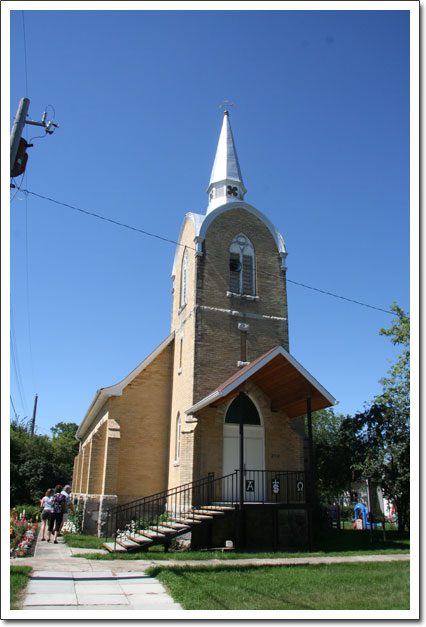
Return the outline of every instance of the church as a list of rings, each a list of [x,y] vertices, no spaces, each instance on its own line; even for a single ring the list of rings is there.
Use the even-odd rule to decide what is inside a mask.
[[[241,473],[237,483],[221,482],[220,502],[264,503],[284,501],[284,482],[287,496],[297,488],[299,504],[306,506],[308,491],[306,481],[309,462],[309,448],[304,418],[311,412],[335,405],[335,398],[289,353],[286,265],[287,252],[282,235],[261,211],[244,200],[246,193],[229,118],[229,111],[225,111],[209,185],[207,189],[208,203],[206,213],[187,213],[184,217],[176,248],[172,273],[172,322],[170,335],[126,377],[115,385],[98,390],[77,431],[81,449],[74,462],[73,495],[84,507],[84,531],[101,534],[108,510],[209,477],[217,479]]]

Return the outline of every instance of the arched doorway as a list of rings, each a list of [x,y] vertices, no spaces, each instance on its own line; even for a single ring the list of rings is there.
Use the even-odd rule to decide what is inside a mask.
[[[240,461],[240,439],[239,430],[240,402],[242,407],[244,422],[244,466],[245,470],[244,485],[250,488],[244,495],[244,500],[248,502],[255,502],[263,497],[263,473],[254,473],[249,471],[258,470],[264,470],[265,466],[264,443],[264,429],[259,411],[251,399],[245,394],[241,394],[233,400],[229,406],[225,416],[223,435],[223,475],[229,475],[239,469]],[[231,498],[239,495],[235,495],[235,484],[233,488],[234,494],[229,494],[229,482],[225,487],[225,498]],[[247,482],[251,482],[249,486]]]

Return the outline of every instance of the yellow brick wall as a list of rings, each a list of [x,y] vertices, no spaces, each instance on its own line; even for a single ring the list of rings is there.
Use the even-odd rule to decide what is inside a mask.
[[[172,400],[171,405],[171,422],[168,479],[168,488],[193,480],[193,436],[190,425],[186,424],[186,417],[184,411],[193,404],[193,393],[195,322],[197,313],[195,309],[197,260],[194,249],[195,245],[194,240],[195,232],[193,222],[188,219],[183,230],[178,251],[173,291],[172,318],[172,329],[175,333]],[[181,274],[182,260],[186,245],[188,252],[187,293],[189,298],[185,307],[180,307]],[[180,457],[176,460],[176,426],[178,413],[181,419]]]
[[[107,426],[107,431],[105,441],[105,450],[104,461],[102,494],[109,495],[117,495],[117,485],[119,469],[120,443],[120,428],[118,422],[112,419],[108,419]]]
[[[105,458],[105,450],[107,430],[107,422],[103,421],[92,433],[91,440],[91,446],[90,473],[88,479],[88,485],[87,492],[91,494],[101,494],[103,489],[104,462]]]
[[[87,443],[83,446],[82,451],[82,467],[80,487],[80,493],[87,493],[88,482],[90,463],[90,457],[91,441],[87,441]]]
[[[171,373],[173,365],[173,355],[174,345],[172,341],[133,381],[124,388],[122,396],[111,397],[109,417],[117,422],[120,428],[117,492],[121,500],[129,500],[148,495],[164,490],[167,486],[167,472],[168,464],[170,403],[171,391]]]

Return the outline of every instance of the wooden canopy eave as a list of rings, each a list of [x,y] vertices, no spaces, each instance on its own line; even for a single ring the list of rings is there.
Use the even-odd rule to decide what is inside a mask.
[[[195,412],[206,406],[216,407],[229,402],[239,394],[244,388],[246,381],[251,380],[270,399],[272,411],[284,411],[291,419],[307,413],[307,399],[310,399],[312,411],[323,409],[337,404],[337,402],[283,347],[278,346],[236,373],[220,386],[210,395],[185,412],[189,414]]]

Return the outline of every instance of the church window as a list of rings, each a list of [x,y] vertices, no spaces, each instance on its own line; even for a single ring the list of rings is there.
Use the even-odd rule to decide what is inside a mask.
[[[187,302],[187,285],[188,263],[188,251],[186,247],[182,258],[181,271],[181,284],[180,303],[180,307],[183,307]]]
[[[183,337],[180,338],[179,347],[179,368],[180,370],[182,369],[182,365],[183,347]]]
[[[232,240],[230,248],[230,292],[246,295],[255,295],[255,259],[254,248],[248,237],[241,233]]]
[[[175,461],[178,462],[180,458],[180,447],[181,427],[181,421],[180,414],[178,414],[176,424],[176,433],[175,454]]]
[[[257,409],[252,400],[244,393],[235,398],[232,402],[227,411],[225,419],[225,423],[232,424],[239,424],[240,418],[240,412],[242,409],[243,415],[243,423],[249,425],[261,425],[260,417]]]

